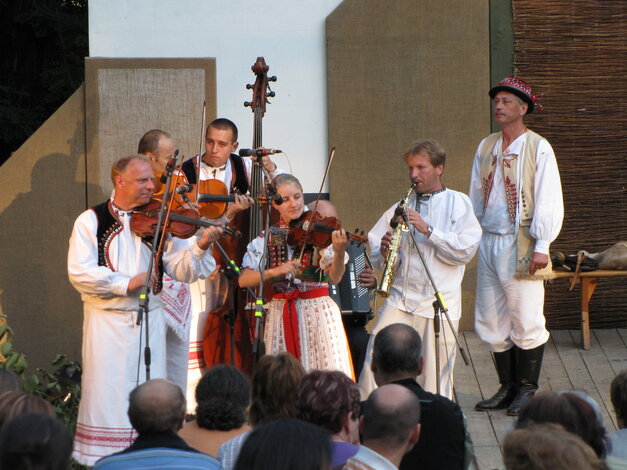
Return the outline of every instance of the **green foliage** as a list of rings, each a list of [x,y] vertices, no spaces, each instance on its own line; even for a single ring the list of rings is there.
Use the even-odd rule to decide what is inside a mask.
[[[76,422],[81,391],[80,382],[81,367],[78,363],[70,361],[65,355],[57,355],[52,364],[55,371],[51,373],[38,367],[36,374],[29,374],[27,360],[25,355],[14,350],[12,345],[13,331],[8,325],[0,325],[0,339],[6,339],[0,346],[0,351],[6,360],[0,363],[0,367],[10,370],[22,381],[22,391],[39,396],[51,403],[59,417],[71,432],[75,432]]]

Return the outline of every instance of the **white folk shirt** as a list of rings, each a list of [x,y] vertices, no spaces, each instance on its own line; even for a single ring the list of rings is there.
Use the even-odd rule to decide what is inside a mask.
[[[419,203],[416,209],[416,195],[412,195],[408,202],[408,207],[417,210],[426,223],[434,228],[429,238],[411,227],[412,231],[437,287],[442,294],[449,310],[450,320],[458,320],[461,316],[461,284],[466,264],[472,259],[478,247],[481,236],[481,228],[473,212],[471,203],[467,196],[454,190],[446,189]],[[433,318],[434,291],[420,258],[408,233],[404,231],[397,261],[395,278],[386,302],[398,309],[414,315]],[[386,211],[368,234],[372,261],[377,269],[383,269],[385,260],[380,251],[381,239],[386,232],[391,230],[389,223],[398,204],[395,204]]]
[[[537,241],[533,251],[548,255],[550,243],[558,236],[561,227],[564,213],[562,192],[560,178],[554,151],[546,139],[541,139],[536,154],[536,168],[534,186],[534,214],[530,229],[531,236]],[[475,156],[471,176],[469,196],[472,202],[475,213],[484,231],[502,235],[516,233],[517,226],[509,217],[503,179],[502,167],[499,163],[496,167],[492,189],[484,212],[484,187],[481,177],[480,157],[486,138],[480,143]],[[498,139],[491,155],[501,158],[507,154],[523,155],[527,135],[526,131],[510,144],[507,149],[502,149],[502,136]],[[522,176],[519,164],[518,169],[518,191],[522,186]],[[518,218],[521,211],[519,206],[517,210]],[[521,199],[519,194],[519,204],[521,204]]]

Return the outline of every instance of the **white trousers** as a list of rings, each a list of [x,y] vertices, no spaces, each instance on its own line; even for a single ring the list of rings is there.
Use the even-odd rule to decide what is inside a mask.
[[[480,245],[478,258],[477,291],[475,307],[475,330],[481,339],[488,343],[493,352],[504,352],[515,345],[522,349],[532,349],[547,342],[549,334],[545,326],[545,318],[543,313],[544,295],[544,285],[542,280],[519,280],[514,278],[516,262],[516,235],[501,235],[484,232]]]
[[[185,394],[187,390],[188,362],[189,341],[182,340],[169,326],[166,330],[166,356],[167,378],[179,386]]]
[[[390,324],[399,323],[406,324],[412,327],[419,333],[422,340],[422,354],[424,358],[424,366],[422,374],[417,377],[417,382],[428,392],[437,393],[436,342],[433,319],[407,313],[385,303],[379,312],[369,340],[365,362],[359,380],[359,387],[362,399],[366,399],[369,394],[377,387],[371,369],[374,338],[379,331]],[[448,323],[442,314],[439,339],[440,385],[440,394],[453,400],[453,374],[456,351],[455,339]],[[457,332],[459,320],[452,321],[455,332]]]

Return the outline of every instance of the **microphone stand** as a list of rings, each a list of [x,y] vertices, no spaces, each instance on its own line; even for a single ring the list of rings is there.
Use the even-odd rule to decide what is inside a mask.
[[[265,354],[264,332],[265,324],[264,293],[265,273],[268,251],[268,245],[270,238],[269,228],[270,226],[270,217],[271,201],[276,194],[276,190],[271,183],[269,172],[265,168],[263,164],[263,155],[257,154],[257,163],[264,176],[264,182],[266,186],[266,200],[267,208],[264,226],[265,239],[262,254],[259,265],[260,279],[257,295],[254,295],[255,299],[255,326],[253,344],[253,352],[258,358]]]
[[[441,324],[440,313],[443,313],[452,333],[465,365],[469,366],[469,360],[465,350],[462,346],[448,314],[448,309],[444,301],[442,294],[437,287],[431,272],[428,267],[423,254],[418,245],[414,236],[412,229],[415,229],[409,222],[406,211],[404,209],[401,215],[405,223],[409,229],[408,232],[419,257],[434,291],[435,301],[433,302],[434,316],[435,350],[436,367],[437,371],[436,380],[436,385],[437,393],[440,394],[440,361],[439,340],[440,326]],[[449,373],[452,377],[452,371],[449,367]]]
[[[218,249],[226,263],[226,264],[222,271],[227,278],[229,285],[228,289],[229,303],[229,313],[227,319],[229,324],[231,355],[231,365],[235,367],[235,331],[234,327],[237,315],[237,311],[235,307],[234,292],[234,285],[235,279],[241,275],[241,269],[216,240],[214,244]],[[248,292],[252,297],[256,297],[251,288],[247,287]],[[263,310],[263,301],[261,307]]]
[[[165,196],[169,193],[173,171],[176,166],[176,160],[178,156],[178,148],[174,154],[172,159],[173,163],[166,166],[167,178],[165,185],[164,195],[161,205],[153,238],[151,253],[146,274],[146,279],[140,293],[136,325],[140,325],[140,336],[143,317],[145,316],[145,336],[146,340],[144,350],[144,358],[146,373],[146,381],[150,380],[151,357],[149,323],[149,301],[151,286],[151,280],[154,263],[161,235],[165,236],[165,233],[161,234],[161,230],[165,213],[165,208],[167,200]],[[139,383],[139,375],[136,382]],[[138,366],[138,375],[139,373],[139,364]]]

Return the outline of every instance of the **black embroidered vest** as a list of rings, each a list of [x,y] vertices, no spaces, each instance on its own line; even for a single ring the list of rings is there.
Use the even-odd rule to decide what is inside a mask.
[[[119,221],[113,214],[110,201],[106,201],[91,208],[97,216],[97,227],[98,265],[106,267],[112,271],[116,271],[109,258],[109,248],[112,241],[123,229],[122,225]],[[159,277],[154,290],[155,294],[161,291],[162,285],[163,272],[164,272],[162,259],[160,259],[158,266]],[[152,245],[153,237],[143,237],[142,241],[148,248],[152,250]]]
[[[235,178],[233,184],[229,188],[230,192],[235,188],[241,194],[246,194],[249,189],[249,185],[246,173],[243,158],[236,154],[231,154],[230,158],[233,174],[234,172]],[[192,185],[197,183],[196,167],[195,163],[197,158],[193,158],[183,162],[182,169],[188,180]],[[229,186],[231,182],[224,182]]]

